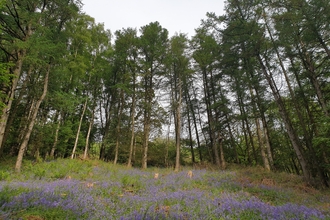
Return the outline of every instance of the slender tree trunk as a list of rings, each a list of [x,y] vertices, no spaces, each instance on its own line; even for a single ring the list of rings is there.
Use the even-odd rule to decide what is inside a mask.
[[[257,133],[259,145],[260,150],[262,159],[263,160],[264,168],[268,171],[270,171],[271,170],[268,158],[265,151],[265,146],[264,146],[265,144],[263,140],[264,140],[262,136],[262,132],[260,126],[260,122],[258,118],[255,119]]]
[[[117,164],[119,151],[119,145],[121,125],[121,120],[123,112],[124,104],[124,93],[122,89],[120,92],[120,100],[118,112],[118,120],[116,128],[116,138],[115,155],[114,164]]]
[[[224,155],[223,144],[223,140],[221,136],[218,138],[220,151],[221,168],[221,169],[225,170],[223,169],[226,169],[226,163]]]
[[[58,140],[60,126],[61,124],[61,120],[60,113],[57,119],[58,120],[56,129],[55,133],[54,142],[52,146],[50,154],[50,158],[54,159],[55,157],[55,152]]]
[[[176,112],[175,110],[176,117],[175,128],[176,126],[175,132],[176,130],[176,156],[175,171],[178,172],[180,168],[180,158],[181,132],[181,113],[182,95],[182,83],[180,79],[179,78],[179,82],[177,86],[179,87],[179,90],[176,95],[180,97],[176,97],[176,102],[177,100],[176,107]]]
[[[142,164],[142,168],[145,169],[147,168],[148,149],[150,128],[150,123],[148,119],[146,122],[145,120],[144,127],[144,140],[143,153]]]
[[[253,100],[258,100],[257,102],[253,101],[252,106],[255,120],[256,130],[257,133],[258,143],[260,150],[261,155],[264,167],[266,170],[270,171],[270,166],[268,158],[266,154],[265,147],[264,139],[262,133],[263,133],[261,129],[260,124],[259,116],[262,114],[263,110],[260,106],[261,106],[259,95],[257,92],[257,89],[255,89],[256,93],[256,95],[254,93],[251,87],[250,86],[249,92],[250,90],[250,95],[252,99]],[[256,99],[255,95],[256,97],[257,95],[257,99]],[[258,110],[259,108],[259,112]]]
[[[167,168],[170,166],[169,159],[169,152],[170,138],[171,126],[172,122],[171,121],[172,117],[170,115],[169,120],[170,120],[168,124],[167,135],[166,141],[166,145],[165,149],[166,147],[165,151],[166,149],[165,155],[165,159],[164,157],[165,164]]]
[[[133,152],[135,136],[135,110],[136,104],[135,83],[135,75],[133,78],[133,95],[132,99],[131,114],[131,137],[130,146],[128,162],[127,167],[132,167],[132,162]]]
[[[93,127],[95,114],[94,115],[95,111],[95,102],[94,105],[92,113],[92,118],[90,120],[88,131],[86,137],[86,141],[84,153],[83,158],[84,160],[87,159],[88,150],[89,144],[89,142],[91,131]]]
[[[14,98],[15,90],[17,86],[20,76],[22,69],[23,62],[23,58],[25,54],[25,52],[22,52],[22,54],[18,54],[18,60],[16,63],[15,69],[12,71],[14,76],[12,80],[11,86],[8,92],[7,93],[7,97],[5,101],[4,102],[6,106],[3,108],[2,113],[0,119],[0,148],[2,147],[4,143],[3,143],[5,131],[10,112],[12,105],[13,100]]]
[[[239,156],[238,155],[237,148],[234,137],[232,130],[232,128],[229,122],[229,118],[227,113],[225,116],[227,123],[228,121],[227,125],[230,138],[231,146],[233,147],[235,156],[235,160],[237,164],[240,164]]]
[[[208,128],[210,139],[211,146],[213,154],[213,157],[215,161],[215,164],[219,167],[221,167],[221,163],[220,159],[217,145],[216,141],[214,125],[215,123],[211,108],[211,103],[210,99],[211,99],[210,89],[208,84],[207,73],[206,69],[202,70],[203,76],[204,96],[205,98],[206,107],[208,122]]]
[[[192,131],[191,124],[191,119],[189,107],[187,109],[188,126],[189,142],[191,152],[192,160],[192,164],[196,163],[195,162],[195,155],[193,145]],[[189,104],[188,102],[187,104]]]
[[[192,111],[192,116],[194,125],[195,133],[197,142],[197,146],[199,154],[199,158],[202,163],[203,160],[202,151],[201,149],[200,140],[197,124],[196,114],[195,113],[189,92],[187,91],[186,93],[188,97],[188,105],[190,109],[191,113]]]
[[[142,168],[145,169],[147,168],[148,153],[149,141],[151,123],[152,103],[154,95],[153,88],[153,71],[154,71],[151,64],[151,66],[150,73],[148,70],[144,79],[145,92],[144,97],[145,104],[144,115],[144,125],[143,148],[142,164]]]
[[[264,113],[262,113],[262,118],[263,132],[266,146],[266,150],[268,158],[269,163],[271,168],[275,167],[274,166],[273,156],[272,151],[271,145],[269,137],[268,127],[265,116],[264,117]]]
[[[83,119],[87,106],[88,100],[88,96],[87,96],[83,107],[83,111],[82,111],[79,123],[78,128],[76,135],[75,141],[71,156],[71,159],[73,159],[75,155],[75,153],[78,143],[80,132],[81,127]]]
[[[44,80],[43,92],[42,94],[35,104],[31,118],[30,118],[26,133],[24,137],[23,141],[20,146],[19,151],[16,162],[15,166],[15,170],[16,172],[20,172],[21,171],[21,167],[24,154],[28,144],[35,122],[39,109],[39,108],[47,93],[48,88],[49,76],[51,67],[49,63]]]
[[[302,169],[305,180],[307,183],[311,183],[311,174],[306,161],[302,153],[300,144],[298,138],[292,125],[281,96],[272,77],[268,72],[266,68],[260,55],[257,55],[257,58],[268,83],[272,91],[274,97],[279,109],[279,112],[282,118],[284,123],[287,130],[288,135],[290,138],[291,143],[295,151],[297,157]]]

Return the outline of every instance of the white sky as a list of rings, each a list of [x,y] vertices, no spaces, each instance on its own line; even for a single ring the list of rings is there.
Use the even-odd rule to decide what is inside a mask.
[[[206,18],[206,12],[213,12],[217,15],[223,15],[224,4],[225,0],[82,0],[83,4],[84,4],[83,11],[92,17],[94,17],[97,23],[104,23],[106,29],[110,29],[112,33],[123,28],[137,28],[137,30],[151,22],[158,21],[162,27],[167,29],[169,32],[169,36],[173,36],[175,32],[188,34],[189,37],[195,34],[194,30],[200,26],[201,20]]]

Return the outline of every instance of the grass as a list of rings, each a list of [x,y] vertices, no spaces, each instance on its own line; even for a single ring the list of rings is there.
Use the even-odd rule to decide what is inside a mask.
[[[330,219],[330,192],[326,189],[316,189],[306,186],[299,176],[282,173],[268,172],[258,167],[245,167],[231,166],[225,171],[203,169],[199,170],[193,170],[193,177],[187,176],[188,168],[184,168],[179,172],[174,172],[169,169],[151,168],[144,170],[134,168],[130,170],[124,166],[107,163],[95,160],[86,161],[65,159],[60,159],[55,161],[35,163],[28,160],[24,161],[22,174],[17,174],[13,172],[14,160],[3,161],[0,165],[0,219],[36,219],[137,219]],[[154,174],[158,173],[157,179]]]

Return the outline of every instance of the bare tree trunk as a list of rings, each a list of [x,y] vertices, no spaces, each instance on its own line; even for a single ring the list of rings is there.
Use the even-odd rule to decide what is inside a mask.
[[[52,146],[50,154],[50,158],[54,159],[55,152],[58,140],[59,131],[61,122],[61,117],[60,114],[57,120],[58,120],[58,121],[55,133],[54,142]]]
[[[170,115],[169,120],[169,122],[167,132],[166,145],[165,149],[166,147],[165,157],[164,159],[166,167],[168,168],[169,166],[169,159],[168,161],[169,153],[169,148],[170,140],[171,124],[172,122],[171,121],[172,117]]]
[[[199,156],[200,161],[203,161],[203,158],[200,144],[200,140],[197,124],[196,116],[191,99],[188,90],[187,92],[188,100],[187,102],[189,103],[187,103],[189,107],[189,110],[187,110],[192,112],[192,116],[194,127],[197,143],[197,145]]]
[[[129,156],[128,160],[127,167],[132,167],[132,162],[133,152],[135,137],[135,112],[136,102],[135,97],[136,99],[135,88],[135,79],[134,77],[133,94],[132,100],[131,113],[131,136],[130,147]]]
[[[188,127],[189,141],[191,153],[192,159],[192,164],[196,163],[195,162],[195,155],[193,145],[192,131],[191,124],[191,119],[189,107],[187,109]],[[188,102],[187,104],[189,105]]]
[[[114,164],[117,164],[119,151],[119,145],[120,135],[121,119],[124,106],[124,95],[123,90],[121,90],[120,95],[120,100],[118,112],[118,120],[116,128],[116,140],[115,153]]]
[[[237,150],[237,147],[235,142],[234,137],[230,123],[227,123],[228,131],[229,131],[230,141],[232,146],[234,150],[236,163],[239,164],[240,162]],[[229,122],[229,118],[227,113],[225,116],[226,117],[226,121]]]
[[[206,107],[208,122],[208,128],[210,139],[213,156],[212,159],[214,158],[215,162],[215,164],[219,167],[221,167],[221,164],[218,149],[216,141],[214,125],[215,123],[214,117],[212,113],[211,107],[211,103],[210,98],[211,100],[210,89],[211,89],[209,85],[208,86],[207,72],[205,68],[202,72],[203,78],[204,95],[205,99]]]
[[[258,118],[255,119],[255,120],[257,132],[257,134],[259,145],[260,150],[262,159],[263,160],[264,168],[269,171],[270,171],[271,168],[270,167],[269,161],[267,156],[265,152],[265,146],[264,146],[265,144],[263,140],[264,140],[262,136],[262,132],[260,126],[260,122]]]
[[[270,144],[268,129],[266,120],[264,115],[262,112],[262,117],[263,131],[266,147],[267,154],[269,163],[271,168],[275,167],[274,166],[273,155],[272,156],[271,142]]]
[[[80,132],[81,127],[83,119],[87,106],[88,100],[88,96],[87,96],[84,104],[82,113],[80,119],[77,132],[76,135],[74,146],[72,151],[71,158],[72,160],[74,157],[75,153],[78,143]]]
[[[21,167],[24,154],[28,144],[35,122],[39,108],[47,93],[48,88],[49,76],[50,71],[51,67],[50,64],[49,64],[44,80],[43,92],[39,99],[35,104],[35,107],[33,108],[33,112],[31,117],[29,121],[28,127],[22,143],[21,143],[15,166],[15,170],[16,172],[20,172],[21,171]]]
[[[176,156],[175,171],[178,172],[180,168],[180,158],[181,132],[181,114],[182,96],[182,83],[180,79],[179,78],[179,82],[177,86],[179,87],[179,90],[177,95],[179,96],[176,105],[176,117],[175,124],[176,130],[175,128],[176,134]]]
[[[271,89],[274,97],[279,109],[279,112],[282,118],[284,123],[293,148],[294,148],[297,157],[302,169],[305,180],[307,183],[311,183],[311,174],[306,161],[302,153],[300,144],[297,136],[294,129],[293,128],[292,124],[284,105],[281,95],[280,95],[273,78],[268,72],[266,68],[260,55],[257,55],[257,58],[260,64],[262,70]]]
[[[148,147],[149,138],[150,128],[150,122],[146,121],[144,124],[144,134],[143,149],[142,166],[143,169],[146,169],[147,167],[147,163]]]
[[[225,170],[223,169],[226,169],[226,163],[224,155],[223,144],[223,140],[221,136],[219,135],[218,139],[220,152],[221,168],[221,169]]]
[[[94,105],[92,113],[92,118],[90,120],[88,131],[86,137],[86,142],[83,158],[84,160],[87,159],[88,150],[89,144],[90,134],[94,123],[95,111],[95,102]]]
[[[153,84],[153,69],[151,68],[150,72],[148,72],[144,79],[145,94],[144,95],[145,106],[144,113],[144,120],[143,125],[144,123],[143,145],[142,166],[143,170],[147,168],[148,153],[149,140],[151,123],[152,103],[154,97]]]

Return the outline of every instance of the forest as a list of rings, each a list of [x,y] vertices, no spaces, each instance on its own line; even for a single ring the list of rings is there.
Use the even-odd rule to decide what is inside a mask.
[[[166,28],[156,21],[137,28],[130,27],[119,30],[107,30],[92,17],[82,11],[83,1],[77,0],[0,0],[0,159],[16,157],[15,172],[21,172],[23,159],[40,160],[49,160],[65,158],[94,158],[115,164],[124,164],[128,167],[171,167],[178,172],[183,165],[201,166],[211,164],[220,169],[226,169],[227,164],[233,163],[248,166],[262,166],[265,170],[286,172],[301,175],[308,184],[329,187],[330,162],[330,0],[227,0],[224,14],[219,16],[209,11],[191,38],[181,32],[170,36]]]

